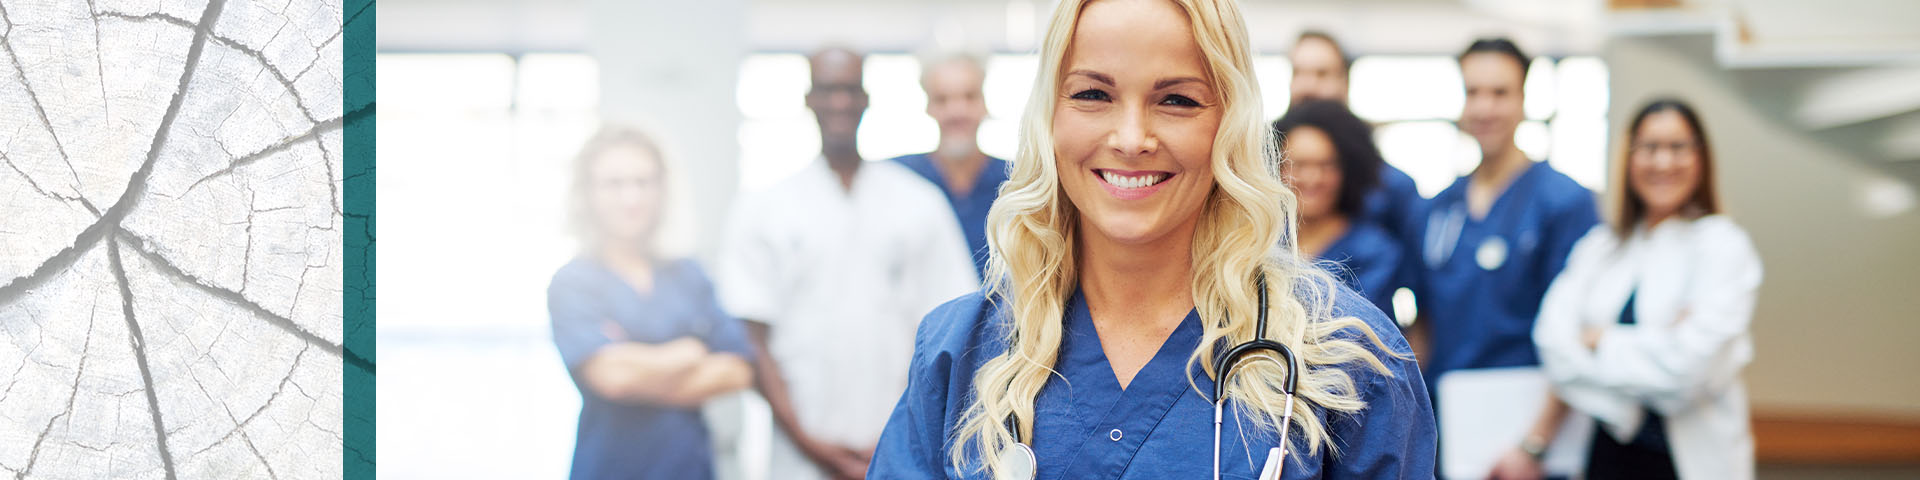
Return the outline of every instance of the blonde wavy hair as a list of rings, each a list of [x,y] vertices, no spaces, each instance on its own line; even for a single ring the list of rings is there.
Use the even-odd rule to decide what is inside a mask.
[[[1264,272],[1271,298],[1268,339],[1291,347],[1302,365],[1292,423],[1311,453],[1327,444],[1326,426],[1312,411],[1357,412],[1367,405],[1356,393],[1353,378],[1337,365],[1361,364],[1391,376],[1384,362],[1356,339],[1363,338],[1381,351],[1396,356],[1364,322],[1354,317],[1332,318],[1336,280],[1300,257],[1295,239],[1282,235],[1296,226],[1295,198],[1278,176],[1278,161],[1264,116],[1244,19],[1233,0],[1171,0],[1184,11],[1207,64],[1208,82],[1222,94],[1223,118],[1213,144],[1212,170],[1217,182],[1204,202],[1192,242],[1192,295],[1204,327],[1201,342],[1187,363],[1212,377],[1215,345],[1244,342],[1255,338],[1256,280]],[[1005,306],[1009,315],[995,318],[1006,335],[1007,351],[987,361],[975,374],[972,398],[953,435],[948,458],[956,469],[996,469],[992,459],[1019,438],[1031,438],[1036,395],[1056,371],[1065,304],[1077,283],[1075,242],[1077,211],[1061,188],[1051,133],[1056,89],[1079,15],[1090,0],[1066,0],[1055,9],[1040,52],[1041,65],[1022,122],[1019,152],[988,216],[988,242],[992,253],[987,277],[988,298]],[[1276,431],[1282,414],[1284,366],[1271,362],[1251,362],[1236,369],[1227,394],[1243,417],[1254,419],[1262,431]]]

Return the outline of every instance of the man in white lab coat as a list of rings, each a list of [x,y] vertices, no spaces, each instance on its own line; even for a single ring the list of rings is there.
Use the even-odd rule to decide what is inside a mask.
[[[862,55],[843,49],[827,49],[810,56],[811,83],[805,102],[815,115],[821,132],[822,156],[793,176],[737,201],[715,270],[721,299],[728,312],[745,319],[759,352],[755,367],[757,386],[769,403],[779,433],[774,436],[769,469],[777,478],[802,480],[861,478],[894,403],[905,388],[916,328],[922,317],[939,304],[978,288],[979,283],[962,236],[940,191],[895,162],[865,162],[856,149],[856,131],[869,99],[862,85]]]

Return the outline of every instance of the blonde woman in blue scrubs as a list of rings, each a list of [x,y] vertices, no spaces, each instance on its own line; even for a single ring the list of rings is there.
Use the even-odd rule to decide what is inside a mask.
[[[654,249],[665,196],[666,167],[656,143],[641,131],[623,127],[606,127],[590,139],[574,161],[571,219],[587,248],[554,274],[547,292],[553,341],[582,399],[570,478],[580,479],[615,478],[712,479],[714,460],[700,406],[709,399],[746,388],[754,379],[749,364],[754,355],[743,323],[720,309],[713,286],[703,269],[691,260],[663,258]]]
[[[1294,241],[1281,239],[1296,219],[1293,195],[1280,180],[1253,70],[1245,25],[1237,5],[1227,0],[1083,0],[1059,2],[1046,36],[1033,94],[1024,116],[1021,149],[988,219],[991,256],[987,289],[937,308],[920,324],[906,390],[885,429],[868,474],[874,479],[1023,478],[1008,456],[1030,445],[1036,478],[1166,479],[1253,478],[1274,458],[1288,478],[1398,478],[1430,476],[1434,470],[1434,419],[1417,366],[1397,328],[1371,303],[1301,258]],[[1280,361],[1242,362],[1228,378],[1221,434],[1214,436],[1214,355],[1254,338],[1261,296],[1269,297],[1267,339],[1285,345],[1299,358],[1297,402],[1287,403],[1280,388],[1288,368]],[[1280,432],[1283,414],[1291,411],[1291,427]],[[1285,439],[1284,461],[1271,453]]]

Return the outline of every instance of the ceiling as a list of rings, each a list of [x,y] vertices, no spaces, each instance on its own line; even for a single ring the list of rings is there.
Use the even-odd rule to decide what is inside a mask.
[[[1335,32],[1356,52],[1424,53],[1451,52],[1479,35],[1506,34],[1543,53],[1589,53],[1597,50],[1601,39],[1597,0],[1525,0],[1491,10],[1458,0],[1250,0],[1243,3],[1257,49],[1275,51],[1289,47],[1298,31],[1308,27]],[[944,41],[960,36],[969,47],[1009,51],[1031,50],[1029,42],[1052,2],[1044,0],[935,0],[906,2],[889,0],[719,0],[736,5],[745,19],[748,47],[757,50],[802,50],[824,42],[844,43],[871,50],[906,51],[918,49],[942,36]],[[385,51],[526,51],[583,50],[588,39],[589,14],[611,0],[387,0],[379,3],[378,48]],[[1517,15],[1495,15],[1489,11],[1509,11]]]
[[[1766,67],[1821,62],[1867,62],[1914,57],[1920,46],[1920,0],[1683,0],[1681,9],[1608,10],[1604,0],[1248,0],[1243,2],[1256,50],[1277,51],[1287,48],[1302,28],[1328,30],[1343,38],[1349,49],[1359,53],[1450,53],[1474,37],[1507,34],[1532,51],[1545,54],[1596,54],[1609,35],[1663,29],[1723,30],[1723,60],[1736,67],[1746,64]],[[839,43],[876,51],[913,51],[934,43],[957,43],[968,48],[1027,52],[1051,0],[709,0],[727,6],[706,11],[737,11],[736,18],[687,18],[691,22],[744,22],[745,44],[752,50],[801,51],[823,43]],[[624,0],[387,0],[379,3],[378,48],[387,51],[585,51],[594,10],[634,11]],[[664,3],[659,10],[670,16],[673,6]]]

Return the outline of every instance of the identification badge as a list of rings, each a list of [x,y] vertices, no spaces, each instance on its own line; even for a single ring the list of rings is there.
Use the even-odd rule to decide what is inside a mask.
[[[1491,271],[1501,268],[1508,256],[1508,247],[1505,241],[1497,236],[1490,236],[1482,241],[1476,252],[1476,261],[1483,270]]]

